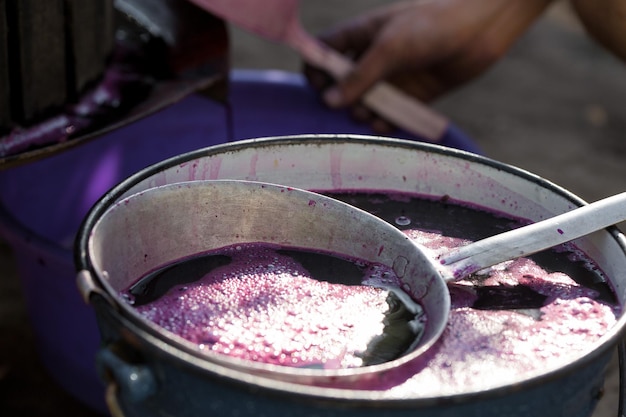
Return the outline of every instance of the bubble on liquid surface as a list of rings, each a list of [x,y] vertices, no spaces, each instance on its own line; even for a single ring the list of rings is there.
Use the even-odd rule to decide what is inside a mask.
[[[395,219],[395,223],[400,226],[406,226],[411,224],[411,220],[409,217],[405,216],[399,216]]]

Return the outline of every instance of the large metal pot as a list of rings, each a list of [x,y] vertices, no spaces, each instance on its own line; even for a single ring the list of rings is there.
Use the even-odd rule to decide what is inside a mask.
[[[605,367],[626,321],[621,315],[616,324],[588,350],[561,367],[538,372],[515,382],[443,396],[411,394],[401,397],[390,397],[382,390],[317,387],[276,380],[212,362],[176,343],[123,305],[124,301],[107,283],[108,277],[95,273],[88,245],[94,226],[107,209],[123,198],[157,186],[201,179],[242,179],[269,182],[319,191],[355,190],[408,192],[438,198],[443,197],[507,214],[513,217],[537,221],[585,204],[582,200],[560,187],[530,173],[474,154],[442,147],[399,140],[348,135],[324,135],[260,139],[215,146],[175,157],[141,171],[108,192],[92,209],[80,229],[76,250],[79,288],[96,311],[104,345],[99,355],[100,372],[108,383],[112,410],[138,416],[169,415],[188,416],[214,413],[218,415],[325,416],[399,416],[403,415],[456,416],[533,416],[540,415],[587,416],[591,414],[603,385]],[[578,240],[576,246],[594,260],[608,277],[620,304],[626,302],[626,240],[616,228],[610,228]]]

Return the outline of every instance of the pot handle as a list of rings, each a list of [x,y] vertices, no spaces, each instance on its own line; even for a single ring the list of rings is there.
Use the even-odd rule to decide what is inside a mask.
[[[112,379],[106,387],[105,396],[105,401],[108,409],[112,417],[126,417],[119,403],[118,399],[119,387]]]
[[[77,272],[76,284],[84,302],[90,305],[92,295],[96,294],[106,301],[109,305],[115,309],[117,309],[117,305],[112,298],[105,292],[89,270],[83,269]]]
[[[120,403],[120,397],[132,403],[138,403],[153,395],[157,392],[157,383],[153,373],[149,367],[144,365],[130,364],[114,352],[114,346],[103,347],[98,353],[96,360],[98,369],[101,377],[106,383],[105,400],[112,417],[124,417],[125,415]]]

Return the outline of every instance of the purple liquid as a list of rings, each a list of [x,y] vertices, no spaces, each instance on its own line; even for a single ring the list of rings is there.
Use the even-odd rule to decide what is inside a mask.
[[[385,266],[340,258],[325,254],[283,249],[261,244],[250,244],[221,249],[150,275],[132,287],[125,295],[143,316],[164,328],[196,344],[198,348],[249,360],[286,366],[334,369],[369,365],[395,359],[417,342],[422,329],[422,309],[399,290],[400,282],[391,269]],[[386,322],[395,336],[390,347],[385,335]]]
[[[590,261],[572,247],[564,246],[534,256],[502,264],[450,286],[452,305],[448,326],[439,341],[421,360],[386,375],[364,388],[385,389],[388,396],[437,396],[490,388],[540,374],[559,367],[584,354],[615,322],[620,308],[610,287]],[[304,279],[304,274],[310,273],[297,258],[287,257],[286,263],[297,276],[284,281],[264,281],[267,291],[246,297],[253,286],[239,280],[214,282],[207,287],[199,286],[199,297],[231,312],[218,315],[214,309],[204,310],[203,317],[208,319],[204,339],[188,337],[202,349],[215,345],[218,352],[248,359],[293,366],[347,367],[358,366],[364,340],[371,340],[373,334],[382,331],[370,323],[380,323],[388,306],[375,288]],[[440,201],[430,201],[409,196],[385,195],[342,194],[333,196],[372,212],[404,230],[410,237],[435,250],[444,250],[515,227],[518,223],[514,220]],[[152,303],[137,308],[148,318],[184,337],[193,334],[184,329],[196,319],[186,316],[181,326],[182,314],[202,310],[187,286],[188,302],[175,312],[168,300],[185,298],[175,288]],[[243,322],[237,312],[278,305],[283,309],[274,312],[264,311],[252,322]],[[330,303],[326,304],[306,298],[315,286]],[[347,323],[356,316],[362,316],[369,325],[357,329],[355,323]],[[231,339],[221,339],[221,332],[232,328]],[[361,340],[348,347],[346,340]],[[179,323],[169,328],[166,321]],[[258,256],[270,256],[260,250]],[[287,334],[276,335],[286,328]]]

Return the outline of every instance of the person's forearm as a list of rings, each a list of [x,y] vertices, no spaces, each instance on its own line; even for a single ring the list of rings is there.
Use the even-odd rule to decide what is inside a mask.
[[[500,13],[499,17],[492,26],[491,31],[499,35],[493,37],[508,47],[511,44],[521,36],[528,29],[554,0],[517,0],[515,1],[510,1],[505,9]]]
[[[577,13],[590,35],[621,59],[626,61],[626,1],[622,0],[571,0],[574,9]]]

